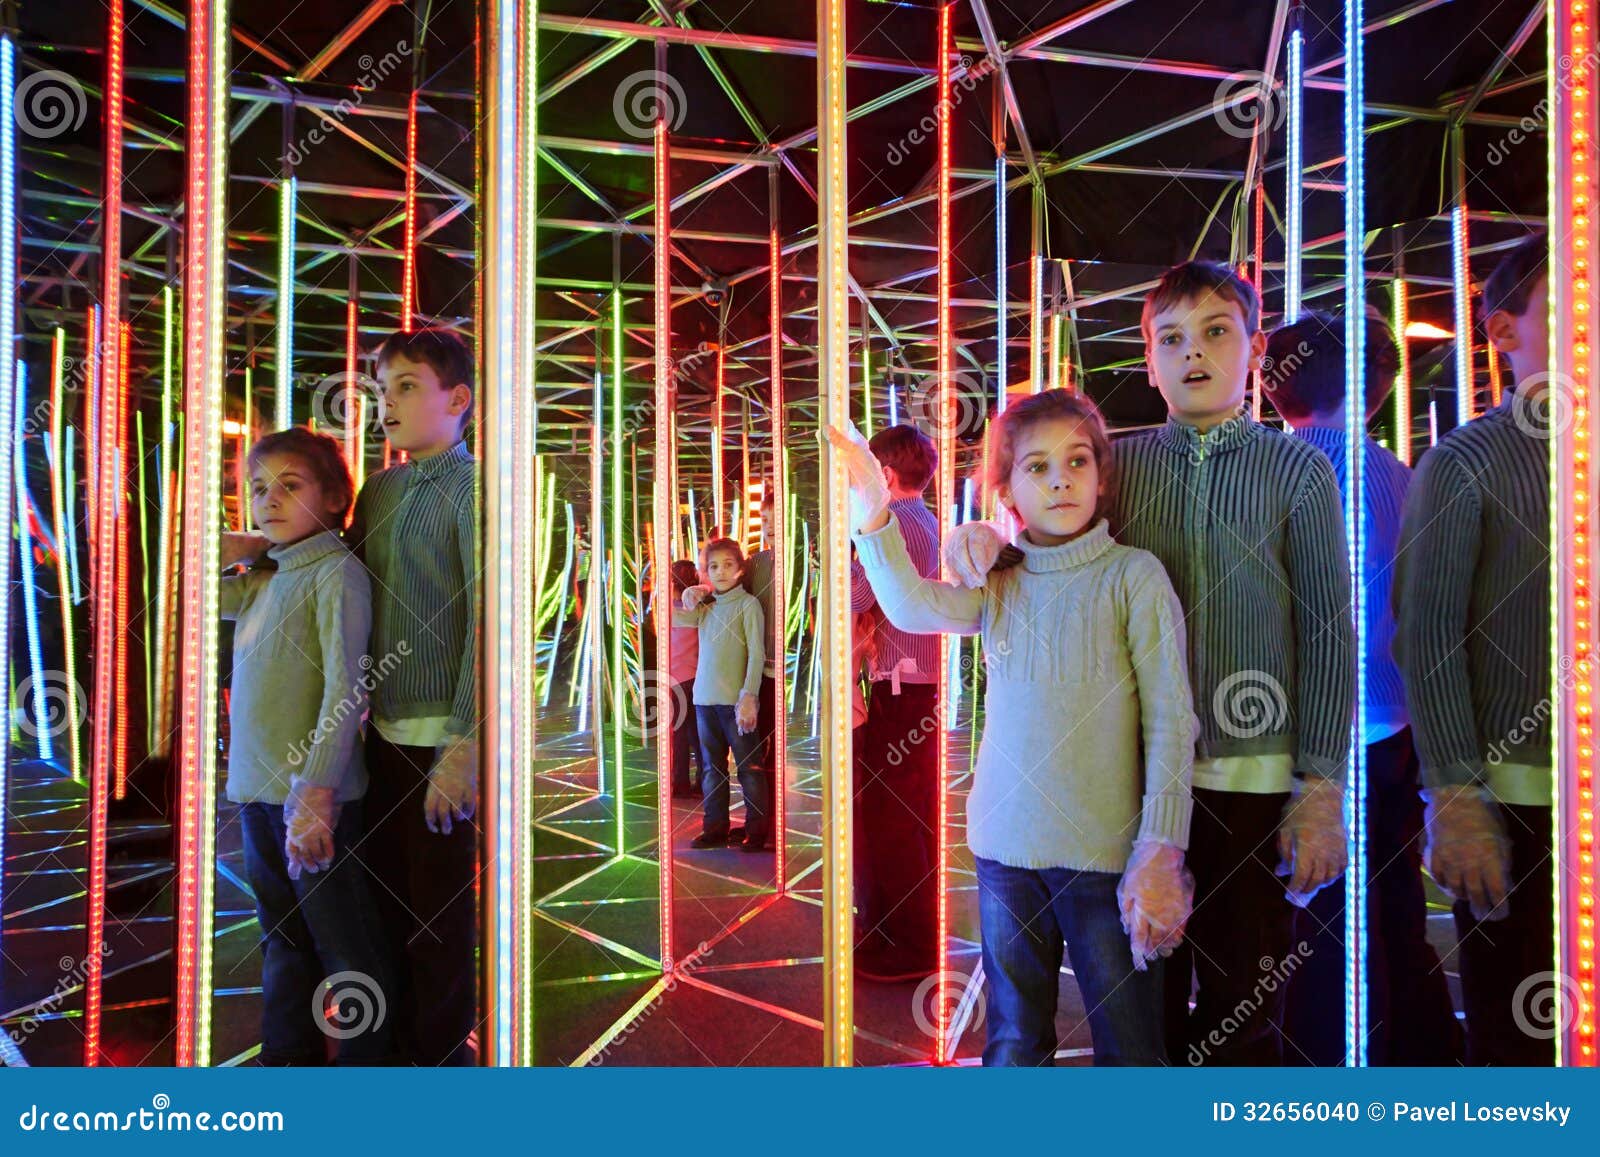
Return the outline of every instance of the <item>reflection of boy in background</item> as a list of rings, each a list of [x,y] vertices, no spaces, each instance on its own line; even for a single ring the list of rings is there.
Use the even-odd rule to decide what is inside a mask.
[[[377,355],[384,430],[390,444],[410,460],[370,476],[360,493],[347,539],[373,576],[373,664],[387,672],[374,688],[367,745],[369,833],[362,851],[381,887],[377,901],[402,974],[401,1038],[419,1065],[468,1065],[468,1038],[476,1026],[476,806],[478,790],[477,616],[475,602],[477,530],[476,462],[462,439],[473,403],[473,358],[462,339],[445,329],[392,334]]]
[[[774,572],[773,549],[769,546],[748,556],[744,577],[744,586],[760,602],[766,655],[758,697],[758,718],[755,736],[757,744],[756,764],[766,783],[766,797],[772,809],[775,823],[779,787],[775,782],[776,755],[773,746],[776,733],[775,702],[776,679],[785,656],[774,640]],[[772,530],[775,512],[773,491],[769,488],[764,493],[761,505],[761,522],[764,540],[769,543],[773,541]],[[784,838],[784,833],[773,830],[774,844]]]
[[[1550,720],[1549,448],[1554,431],[1548,421],[1547,241],[1534,235],[1507,253],[1482,287],[1487,337],[1509,362],[1517,385],[1498,406],[1449,433],[1420,459],[1405,507],[1394,589],[1397,630],[1394,653],[1402,673],[1425,786],[1428,871],[1455,899],[1469,1064],[1552,1065],[1555,1054],[1549,1031],[1537,1038],[1524,1029],[1527,1008],[1551,993],[1519,989],[1533,975],[1550,972],[1554,955],[1552,881],[1552,749]]]
[[[1426,940],[1426,903],[1421,874],[1422,806],[1402,680],[1389,649],[1396,629],[1390,599],[1402,508],[1411,473],[1394,455],[1368,437],[1365,444],[1364,505],[1367,531],[1365,568],[1367,693],[1365,740],[1367,746],[1368,1058],[1373,1065],[1441,1065],[1459,1062],[1460,1036],[1438,955]],[[1270,335],[1263,364],[1263,384],[1274,406],[1298,436],[1328,456],[1343,494],[1347,456],[1345,415],[1346,350],[1343,318],[1309,312]],[[1320,891],[1296,917],[1296,939],[1314,948],[1289,981],[1285,1011],[1286,1063],[1338,1066],[1345,1057],[1345,889],[1337,883]],[[1392,334],[1379,318],[1368,325],[1364,379],[1367,418],[1377,413],[1391,392],[1398,359]]]

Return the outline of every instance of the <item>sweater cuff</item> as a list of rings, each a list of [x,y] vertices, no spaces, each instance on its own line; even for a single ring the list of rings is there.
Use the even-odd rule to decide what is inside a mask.
[[[300,741],[300,746],[290,752],[290,773],[293,778],[315,787],[337,787],[343,782],[347,760],[338,757],[341,751],[348,758],[348,746],[340,742],[338,735],[330,735],[306,748],[306,741]]]
[[[1323,779],[1343,783],[1346,777],[1347,762],[1301,751],[1296,759],[1293,773],[1297,778],[1314,779]]]
[[[1486,784],[1486,775],[1483,761],[1476,759],[1470,759],[1441,764],[1421,764],[1420,778],[1423,788],[1455,787]]]
[[[1141,821],[1137,841],[1147,840],[1167,844],[1186,850],[1188,845],[1193,804],[1193,796],[1186,792],[1180,794],[1160,794],[1146,795],[1143,800]]]
[[[898,545],[904,551],[897,515],[891,511],[886,525],[873,532],[856,532],[851,536],[857,548],[858,559],[865,570],[875,569],[882,570],[890,566],[888,552]]]

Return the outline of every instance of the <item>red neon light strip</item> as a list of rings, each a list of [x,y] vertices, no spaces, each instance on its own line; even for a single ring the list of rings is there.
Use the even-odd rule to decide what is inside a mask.
[[[937,104],[939,130],[938,199],[937,379],[939,384],[938,510],[941,545],[953,526],[954,500],[954,409],[951,396],[950,265],[950,101],[951,3],[940,8]],[[946,877],[948,858],[948,727],[943,715],[949,702],[949,636],[940,635],[939,716],[937,752],[938,786],[937,879],[937,980],[935,1064],[948,1064],[948,940],[949,910]]]
[[[773,775],[773,812],[776,884],[780,896],[787,890],[787,710],[786,619],[787,615],[785,553],[785,513],[787,509],[787,481],[785,469],[784,406],[781,327],[782,307],[778,223],[775,210],[769,231],[769,312],[774,514],[769,539],[772,551],[772,638],[768,641],[776,658],[774,665],[774,712],[771,760]]]
[[[121,704],[127,702],[127,650],[130,588],[129,541],[127,518],[126,476],[128,420],[128,373],[131,330],[129,323],[123,322],[119,327],[116,411],[117,416],[114,501],[116,512],[114,521],[115,563],[114,661],[115,669],[114,693]],[[112,753],[114,796],[118,801],[126,797],[128,745],[126,712],[115,712],[117,718]]]
[[[365,427],[364,400],[357,382],[357,332],[358,310],[356,299],[352,296],[347,304],[347,318],[344,400],[345,428],[344,433],[346,462],[352,478],[359,484],[358,459],[358,435]]]
[[[406,333],[412,332],[416,300],[416,187],[417,141],[417,92],[413,90],[408,101],[407,124],[407,162],[405,172],[405,207],[401,330]]]
[[[654,130],[655,245],[654,254],[655,388],[658,415],[654,439],[657,464],[665,463],[673,453],[669,423],[661,421],[661,403],[667,395],[672,376],[670,314],[670,150],[667,122],[658,116]],[[657,846],[662,862],[658,873],[659,941],[663,973],[670,974],[674,967],[673,912],[673,873],[670,858],[673,824],[670,788],[671,728],[660,724],[656,728],[656,764],[658,773]],[[671,719],[672,695],[667,675],[671,657],[671,615],[665,613],[654,616],[657,648],[656,717],[658,723]],[[662,536],[676,509],[676,494],[658,486],[653,495],[654,533]],[[661,592],[670,592],[670,586],[658,573],[657,584]],[[721,350],[718,355],[720,397]]]
[[[1264,185],[1258,177],[1254,199],[1254,260],[1253,281],[1260,301],[1264,286]],[[1262,414],[1262,375],[1258,369],[1254,375],[1251,406],[1253,419],[1259,421]]]

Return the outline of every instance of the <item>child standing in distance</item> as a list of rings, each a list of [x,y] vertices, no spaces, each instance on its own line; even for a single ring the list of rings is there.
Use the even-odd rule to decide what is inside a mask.
[[[757,748],[757,765],[767,784],[767,799],[773,802],[773,813],[775,818],[778,787],[775,780],[777,760],[774,748],[776,732],[776,683],[782,651],[776,640],[773,620],[775,603],[773,551],[770,546],[751,554],[745,564],[743,586],[758,599],[763,618],[763,637],[766,642],[766,658],[758,697]],[[774,491],[769,487],[764,492],[760,506],[763,534],[767,542],[771,543],[775,514]],[[781,838],[781,833],[775,833],[774,839]]]
[[[1552,966],[1554,915],[1551,884],[1553,755],[1550,718],[1549,448],[1556,431],[1548,418],[1563,400],[1548,397],[1547,239],[1535,234],[1507,253],[1483,286],[1483,308],[1488,338],[1510,364],[1516,384],[1499,406],[1449,433],[1421,457],[1405,506],[1394,591],[1398,627],[1395,644],[1421,763],[1427,837],[1425,863],[1437,883],[1455,898],[1469,1065],[1553,1065],[1556,1056],[1550,1033],[1534,1037],[1520,1027],[1519,984]]]
[[[756,598],[740,585],[744,564],[743,552],[732,538],[710,539],[701,549],[701,570],[705,583],[686,589],[673,624],[699,630],[699,653],[694,685],[694,701],[700,740],[704,815],[702,833],[691,842],[693,847],[703,849],[731,844],[746,852],[760,852],[766,847],[770,834],[765,780],[756,764],[758,693],[765,653],[761,610]],[[745,803],[746,822],[742,832],[730,831],[727,762],[730,748],[735,759]]]
[[[455,333],[440,328],[390,335],[376,360],[384,430],[390,444],[409,460],[369,477],[358,498],[349,540],[368,567],[375,591],[372,654],[386,674],[374,690],[366,761],[370,777],[368,859],[382,880],[379,902],[394,952],[403,965],[402,1038],[419,1065],[470,1064],[468,1039],[476,1024],[476,877],[478,771],[476,462],[462,439],[474,402],[472,353]]]
[[[1373,1065],[1446,1065],[1460,1062],[1460,1033],[1438,956],[1426,936],[1426,903],[1421,874],[1422,803],[1401,674],[1389,652],[1396,624],[1390,602],[1403,505],[1411,473],[1392,453],[1368,437],[1365,443],[1363,508],[1366,522],[1366,720],[1367,946],[1368,1060]],[[1301,438],[1327,455],[1343,493],[1348,449],[1345,415],[1346,353],[1344,319],[1308,311],[1268,337],[1262,382],[1275,409]],[[1342,1065],[1346,1054],[1345,995],[1345,891],[1338,886],[1322,889],[1296,917],[1296,940],[1304,939],[1314,949],[1289,980],[1285,1016],[1287,1064]],[[1392,391],[1398,359],[1393,337],[1380,317],[1367,322],[1364,410],[1370,421]]]
[[[978,591],[923,578],[911,563],[876,460],[857,433],[827,432],[849,465],[858,554],[888,619],[901,629],[983,635],[988,674],[983,732],[968,809],[968,842],[977,863],[984,971],[989,981],[985,1065],[1052,1065],[1058,1044],[1055,1017],[1064,939],[1088,1011],[1096,1064],[1157,1065],[1165,1062],[1161,960],[1181,939],[1192,886],[1182,866],[1191,818],[1190,776],[1196,727],[1186,674],[1181,611],[1167,575],[1154,555],[1115,543],[1103,514],[1115,487],[1111,445],[1098,412],[1084,396],[1057,389],[1026,398],[993,421],[986,457],[985,485],[1020,522],[1021,566],[995,572]]]
[[[922,980],[937,970],[938,924],[939,767],[935,721],[939,718],[940,647],[937,636],[900,630],[858,563],[852,563],[851,613],[880,611],[866,694],[868,717],[860,729],[863,741],[855,750],[855,973],[864,979],[880,981]],[[911,425],[897,425],[878,431],[869,444],[890,496],[889,503],[915,571],[927,579],[938,574],[939,525],[923,496],[937,469],[937,451],[931,439]]]
[[[671,625],[669,676],[672,686],[670,699],[674,716],[672,720],[672,796],[677,797],[700,797],[700,787],[691,776],[691,756],[703,775],[693,693],[693,681],[698,667],[699,631],[691,626]],[[686,590],[699,583],[695,563],[687,559],[673,562],[670,568],[670,600],[665,606],[676,609]]]
[[[265,551],[275,565],[221,580],[221,616],[235,621],[227,794],[240,808],[245,870],[257,907],[262,949],[262,1065],[323,1065],[329,1036],[319,1011],[318,991],[329,976],[362,973],[380,991],[364,995],[383,1002],[393,993],[393,973],[363,864],[353,853],[362,832],[361,801],[368,788],[360,730],[369,691],[365,660],[371,614],[368,575],[339,539],[352,502],[353,486],[336,439],[297,428],[266,435],[247,454],[253,518],[262,535],[224,534],[221,559],[229,567]],[[338,1061],[343,1064],[394,1063],[392,1035],[388,1020],[376,1017],[370,1029],[338,1040]]]
[[[1195,810],[1188,855],[1197,890],[1185,946],[1167,963],[1169,1056],[1174,1064],[1278,1065],[1282,1059],[1282,985],[1257,983],[1291,963],[1292,913],[1278,869],[1280,857],[1289,867],[1288,891],[1306,898],[1341,874],[1346,860],[1342,797],[1353,704],[1354,666],[1349,575],[1337,483],[1327,457],[1304,441],[1257,423],[1242,409],[1247,382],[1263,355],[1259,298],[1253,286],[1222,265],[1193,261],[1170,269],[1145,300],[1142,322],[1149,376],[1169,407],[1165,426],[1115,442],[1119,492],[1110,516],[1122,541],[1160,558],[1185,610],[1190,678],[1200,727],[1193,777]],[[945,552],[955,575],[979,586],[1004,545],[995,527],[972,522],[956,529]],[[1191,962],[1198,991],[1190,1014]]]

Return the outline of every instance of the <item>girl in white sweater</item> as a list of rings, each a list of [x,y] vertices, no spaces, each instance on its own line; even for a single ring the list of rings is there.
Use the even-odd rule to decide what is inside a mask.
[[[886,500],[881,470],[857,432],[828,429],[829,441],[847,458],[858,554],[886,617],[903,631],[982,634],[988,675],[984,728],[968,810],[968,843],[976,859],[987,997],[986,1065],[1050,1065],[1058,1045],[1055,1016],[1064,940],[1088,1013],[1097,1064],[1165,1064],[1160,961],[1181,941],[1193,887],[1183,863],[1191,811],[1191,773],[1196,724],[1186,672],[1182,611],[1166,574],[1154,555],[1114,543],[1104,516],[1114,485],[1111,444],[1097,408],[1082,395],[1059,389],[1031,396],[991,421],[984,483],[1021,525],[1021,565],[993,572],[980,590],[920,578],[911,564]]]

